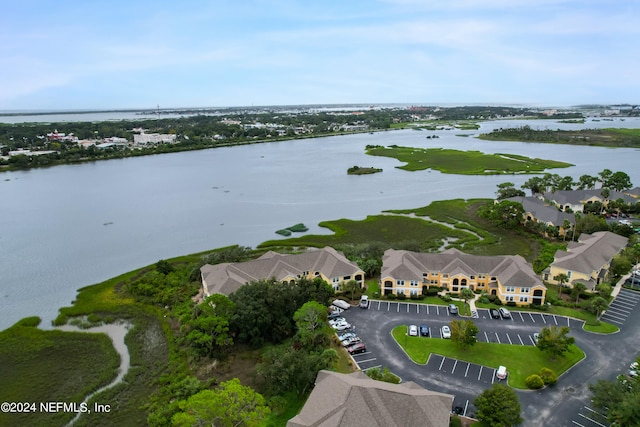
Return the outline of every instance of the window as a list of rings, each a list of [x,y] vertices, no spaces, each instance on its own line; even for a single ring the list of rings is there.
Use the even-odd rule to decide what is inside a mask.
[[[522,297],[522,295],[519,299],[520,302],[528,302],[528,297]]]
[[[496,277],[491,277],[491,281],[497,281]]]
[[[527,288],[521,288],[521,293],[528,293],[530,292],[530,288],[526,287]]]
[[[447,274],[442,274],[443,279],[444,278],[448,278],[450,276]]]
[[[514,300],[514,296],[506,296],[505,299],[508,302],[513,302]]]
[[[404,280],[397,280],[396,283],[397,286],[404,286]]]
[[[506,288],[506,292],[509,293],[514,293],[515,291],[515,287],[511,286],[507,286]]]
[[[567,271],[567,276],[570,280],[572,272],[571,271]]]
[[[309,275],[309,271],[303,271],[302,275],[304,276],[302,277],[307,277]]]
[[[472,274],[470,277],[471,280],[474,280],[475,278],[474,274],[473,276]]]
[[[347,281],[351,279],[351,278],[350,274],[349,276],[344,276],[344,280]]]
[[[417,280],[414,280],[410,281],[410,286],[419,286],[419,282]]]
[[[410,290],[410,295],[418,295],[418,290],[414,289]]]
[[[480,279],[485,279],[486,277],[486,275],[484,274],[479,274],[478,277]]]
[[[422,277],[427,277],[429,274],[430,273],[426,272],[422,274],[424,276]]]

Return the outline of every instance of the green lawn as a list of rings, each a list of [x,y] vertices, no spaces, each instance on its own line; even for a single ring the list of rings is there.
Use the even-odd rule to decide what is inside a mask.
[[[488,175],[522,173],[540,173],[553,168],[563,168],[573,166],[572,164],[551,160],[540,159],[505,153],[487,154],[477,151],[463,151],[450,149],[436,148],[425,149],[412,147],[402,147],[398,146],[382,147],[378,146],[367,150],[367,154],[378,156],[393,157],[407,164],[398,168],[410,171],[430,169],[438,170],[443,173],[473,175]]]
[[[509,373],[508,384],[515,388],[526,389],[525,380],[529,375],[537,373],[544,367],[550,368],[559,376],[585,357],[584,352],[574,345],[570,349],[564,356],[553,360],[545,353],[535,347],[492,343],[477,343],[469,349],[464,351],[457,347],[452,341],[438,338],[412,337],[407,336],[407,325],[399,325],[393,329],[392,333],[396,341],[405,351],[414,362],[425,365],[431,353],[449,357],[494,368],[501,366],[506,366]]]

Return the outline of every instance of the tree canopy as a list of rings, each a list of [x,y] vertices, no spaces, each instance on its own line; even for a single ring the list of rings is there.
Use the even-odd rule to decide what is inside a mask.
[[[521,406],[517,394],[510,387],[505,384],[499,383],[494,383],[491,389],[484,390],[473,402],[477,409],[477,417],[486,425],[493,427],[497,427],[510,426],[519,424],[524,420],[521,416]]]
[[[548,353],[553,359],[564,354],[575,341],[575,338],[567,336],[571,328],[564,326],[561,327],[553,325],[548,327],[543,328],[538,339],[537,346],[540,350]]]

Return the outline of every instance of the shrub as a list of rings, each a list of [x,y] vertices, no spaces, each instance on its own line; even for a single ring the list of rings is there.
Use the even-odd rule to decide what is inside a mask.
[[[439,298],[446,302],[450,302],[452,301],[451,297],[447,294],[443,295],[439,295]]]
[[[508,301],[506,305],[510,307],[515,307],[517,306],[516,302],[512,301]]]
[[[479,303],[485,304],[489,304],[490,302],[489,298],[485,295],[482,295],[478,300]]]
[[[411,300],[423,300],[424,298],[424,296],[423,295],[411,294],[410,297]]]
[[[438,295],[439,289],[431,287],[432,288],[429,288],[424,291],[423,290],[423,295],[430,296],[434,296]]]
[[[452,427],[461,427],[462,423],[460,419],[457,415],[452,415],[450,419],[450,423],[449,426]]]
[[[388,294],[387,297],[389,300],[394,300],[396,299],[396,295],[394,294]]]
[[[542,368],[539,375],[540,377],[543,381],[545,385],[551,385],[556,383],[558,378],[554,371],[548,368]]]
[[[455,292],[451,292],[450,294],[449,292],[449,296],[452,298],[459,298],[459,293]]]
[[[528,388],[533,389],[539,389],[543,387],[544,386],[544,382],[542,378],[538,375],[537,374],[533,374],[526,378],[525,383]]]
[[[402,292],[400,292],[397,294],[397,298],[400,300],[404,300],[406,299],[406,295]]]

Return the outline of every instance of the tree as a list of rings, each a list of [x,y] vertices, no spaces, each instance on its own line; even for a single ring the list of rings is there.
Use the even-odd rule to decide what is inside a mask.
[[[351,296],[351,300],[354,300],[355,296],[355,292],[359,291],[361,289],[360,285],[357,281],[352,279],[346,282],[341,283],[340,287],[341,291],[345,292],[349,292]]]
[[[602,283],[596,286],[596,291],[597,291],[599,296],[600,296],[606,300],[608,300],[612,293],[613,289],[611,285],[607,283]]]
[[[598,180],[601,184],[601,188],[608,187],[609,185],[609,180],[611,177],[613,173],[610,169],[605,169],[599,173],[598,176]]]
[[[319,347],[324,347],[328,345],[329,341],[330,331],[327,322],[327,307],[315,301],[311,301],[306,303],[294,313],[294,321],[296,322],[297,332],[296,338],[303,346],[312,349]]]
[[[451,323],[451,341],[456,344],[464,350],[475,344],[477,341],[477,334],[479,330],[472,320],[453,320]]]
[[[566,336],[570,332],[570,328],[566,326],[560,327],[551,325],[553,326],[543,328],[541,332],[536,346],[542,351],[548,352],[554,361],[559,356],[566,352],[575,341],[575,338]]]
[[[599,317],[604,310],[608,307],[608,303],[607,302],[603,297],[599,296],[592,299],[588,307],[589,311],[593,312],[599,319]]]
[[[578,282],[574,284],[572,289],[571,290],[571,296],[575,298],[576,304],[577,304],[581,293],[585,291],[587,286],[582,283]]]
[[[564,232],[563,233],[563,241],[566,241],[566,238],[572,227],[572,223],[567,219],[564,219],[562,227]]]
[[[542,194],[546,189],[544,185],[545,181],[540,177],[535,176],[527,180],[520,188],[526,189],[530,189],[533,197],[537,194]]]
[[[460,298],[464,300],[465,305],[467,305],[469,300],[473,299],[475,296],[474,292],[471,289],[467,288],[462,288],[459,294]]]
[[[595,184],[598,182],[598,178],[588,175],[583,175],[579,177],[579,178],[577,189],[582,190],[595,188]]]
[[[299,395],[304,395],[313,385],[319,371],[328,367],[333,356],[329,350],[318,353],[313,353],[302,349],[298,350],[292,347],[284,346],[272,347],[266,351],[261,362],[256,365],[256,372],[263,381],[266,393],[270,395],[280,395],[293,390]]]
[[[504,183],[498,184],[498,189],[496,193],[497,195],[497,199],[500,200],[507,198],[519,196],[525,196],[524,191],[515,188],[514,183],[510,182],[506,182]]]
[[[637,377],[628,379],[620,375],[616,380],[612,381],[600,380],[595,383],[588,386],[592,394],[592,405],[605,413],[608,420],[612,425],[623,426],[635,426],[640,425],[640,405],[638,405],[638,401],[640,393],[640,385]]]
[[[558,282],[558,286],[559,296],[562,292],[562,290],[565,282],[566,283],[569,279],[569,278],[565,273],[561,273],[553,277],[553,281],[554,280]]]
[[[271,412],[265,401],[264,397],[249,387],[243,386],[238,379],[234,379],[221,383],[219,387],[214,390],[204,390],[178,403],[182,412],[176,413],[172,418],[172,425],[177,426],[186,426],[205,425],[231,427],[242,425],[247,426],[258,426]]]
[[[633,266],[633,262],[629,258],[623,254],[618,254],[613,257],[610,265],[609,272],[614,282],[618,279],[624,274],[630,271]]]
[[[621,191],[632,188],[631,178],[624,172],[619,171],[612,174],[609,179],[607,187],[611,188],[617,191]]]
[[[494,383],[491,389],[484,390],[473,402],[477,409],[477,415],[478,419],[487,425],[493,427],[497,427],[510,426],[519,424],[524,420],[521,416],[521,407],[516,392],[505,384],[499,383]]]
[[[183,318],[183,322],[182,331],[185,335],[185,339],[201,356],[211,355],[214,351],[218,351],[225,347],[233,345],[233,339],[230,333],[229,320],[234,310],[234,304],[224,295],[216,294],[209,297],[195,307],[190,318]]]
[[[522,222],[524,215],[524,209],[520,203],[503,200],[499,203],[486,206],[481,215],[482,215],[491,221],[495,224],[504,228],[511,229],[518,227]]]
[[[575,237],[581,235],[579,234],[586,233],[591,234],[598,231],[607,231],[608,227],[605,219],[598,215],[587,214],[583,215],[576,215]]]

